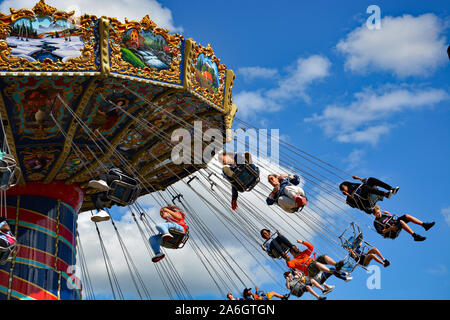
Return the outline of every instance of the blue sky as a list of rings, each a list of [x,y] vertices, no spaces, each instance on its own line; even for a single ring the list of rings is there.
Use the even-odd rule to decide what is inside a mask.
[[[203,44],[211,43],[217,56],[237,74],[233,91],[235,103],[242,92],[260,92],[265,98],[271,90],[275,97],[280,97],[279,92],[274,92],[283,80],[289,78],[298,60],[316,56],[323,58],[327,65],[325,75],[307,83],[301,90],[308,97],[281,98],[279,111],[269,113],[257,107],[244,117],[255,126],[280,129],[280,134],[290,142],[327,161],[361,176],[376,176],[401,187],[399,194],[394,198],[384,202],[382,208],[399,215],[409,213],[426,221],[436,221],[436,226],[425,234],[429,238],[423,243],[414,242],[405,232],[395,241],[385,240],[365,228],[367,237],[393,264],[382,272],[382,290],[368,290],[365,285],[367,277],[360,269],[355,275],[355,280],[348,284],[341,285],[333,298],[346,299],[450,299],[450,249],[448,209],[450,205],[448,193],[450,170],[449,128],[450,112],[449,88],[450,72],[449,61],[444,51],[429,63],[419,58],[406,67],[384,55],[381,47],[378,56],[370,55],[353,69],[346,64],[354,52],[346,53],[338,49],[337,44],[342,41],[351,46],[366,45],[363,38],[352,42],[348,36],[363,25],[369,16],[366,12],[368,5],[377,4],[381,10],[381,32],[383,27],[406,31],[416,27],[418,33],[428,25],[423,15],[436,20],[434,35],[437,43],[449,44],[449,28],[450,6],[442,1],[351,1],[342,2],[330,1],[190,1],[188,6],[176,0],[163,2],[172,12],[175,25],[183,27],[184,34]],[[365,105],[370,103],[374,99],[375,108],[386,103],[388,110],[369,113],[363,123],[341,122],[342,127],[360,126],[359,131],[378,126],[386,133],[358,137],[351,131],[337,140],[342,128],[334,124],[342,120],[330,118],[332,134],[325,133],[326,119],[305,122],[306,118],[320,117],[328,106],[335,105],[343,113],[353,105],[355,112],[365,113]],[[415,39],[415,34],[405,34],[417,50],[411,57],[421,50],[420,43],[428,37]],[[411,15],[413,25],[400,26],[409,22],[403,15]],[[248,67],[253,68],[255,76],[249,80]],[[393,17],[393,24],[383,24],[387,17]],[[411,226],[419,233],[425,235],[421,227]],[[407,95],[394,99],[401,92]],[[396,100],[387,103],[388,97]],[[242,117],[242,109],[237,116]]]
[[[218,58],[237,74],[232,96],[239,109],[237,116],[259,127],[279,129],[283,139],[340,168],[363,177],[374,176],[401,187],[398,195],[382,203],[382,208],[398,215],[408,213],[426,221],[436,221],[436,226],[427,233],[414,224],[412,229],[429,238],[424,242],[415,242],[404,231],[396,241],[385,240],[363,225],[366,239],[378,248],[393,263],[386,269],[382,269],[381,290],[369,290],[366,286],[367,275],[359,268],[354,274],[354,280],[346,285],[337,280],[330,281],[338,287],[328,299],[450,299],[450,198],[447,190],[450,186],[450,131],[448,125],[450,118],[450,64],[444,50],[449,44],[450,6],[443,1],[299,1],[236,1],[178,1],[135,0],[136,6],[123,7],[123,1],[110,1],[107,9],[99,3],[80,0],[73,1],[93,13],[116,9],[117,13],[138,10],[139,17],[145,9],[155,21],[205,45],[210,42]],[[367,7],[374,4],[381,8],[381,30],[369,30],[364,27]],[[2,1],[2,11],[11,6],[17,9],[22,1]],[[195,298],[216,299],[216,292],[206,290]],[[281,287],[264,284],[261,289],[283,291]],[[114,217],[123,212],[114,209]],[[355,216],[363,213],[353,210]]]

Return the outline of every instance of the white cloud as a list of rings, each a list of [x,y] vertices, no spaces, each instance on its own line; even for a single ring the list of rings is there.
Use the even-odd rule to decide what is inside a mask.
[[[450,226],[450,205],[449,207],[441,209],[441,212],[444,217],[445,220],[448,225]]]
[[[337,43],[337,50],[345,55],[346,60],[345,67],[353,72],[362,73],[381,70],[391,72],[401,77],[410,76],[425,76],[430,74],[440,66],[447,62],[446,51],[446,39],[444,35],[445,25],[435,14],[424,14],[417,17],[406,15],[399,17],[383,17],[381,23],[381,30],[369,30],[365,24],[348,34],[346,38]]]
[[[327,136],[334,137],[337,141],[344,142],[369,143],[376,144],[381,136],[387,134],[393,126],[391,119],[395,114],[407,111],[412,111],[432,106],[441,102],[449,99],[449,95],[445,90],[437,89],[415,89],[387,86],[377,91],[370,89],[366,89],[354,95],[354,101],[347,106],[343,105],[327,105],[321,115],[315,114],[311,117],[304,120],[307,122],[316,122],[324,131]]]
[[[170,32],[182,32],[184,28],[175,26],[170,9],[163,7],[157,0],[110,0],[107,2],[102,1],[80,0],[63,1],[61,0],[47,0],[46,3],[60,10],[70,11],[74,10],[76,16],[87,13],[96,15],[98,17],[105,16],[116,17],[124,23],[124,19],[140,21],[148,13],[150,17],[159,27],[168,28]],[[10,13],[9,8],[19,9],[24,8],[33,8],[39,0],[5,0],[0,5],[0,11],[6,14]]]
[[[307,93],[307,89],[311,84],[328,76],[331,63],[327,58],[319,55],[313,55],[307,58],[299,58],[293,66],[288,69],[287,75],[279,79],[276,87],[267,90],[249,91],[241,91],[234,95],[234,101],[239,109],[239,117],[246,118],[260,111],[269,112],[278,112],[282,107],[283,102],[289,101],[295,99],[301,99],[309,103],[310,99]]]
[[[239,76],[243,78],[246,81],[251,81],[255,79],[268,79],[273,78],[278,76],[278,72],[277,69],[268,68],[260,67],[256,66],[258,67],[244,67],[239,69],[238,72]]]

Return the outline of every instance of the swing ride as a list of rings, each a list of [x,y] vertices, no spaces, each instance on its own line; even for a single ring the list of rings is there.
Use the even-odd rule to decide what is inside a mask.
[[[198,262],[212,286],[224,298],[229,291],[241,292],[250,285],[256,288],[256,273],[249,272],[223,240],[224,234],[235,242],[274,283],[283,284],[286,265],[281,257],[290,254],[286,245],[283,252],[263,252],[259,235],[261,228],[277,230],[265,243],[281,233],[290,239],[307,239],[314,242],[315,254],[325,247],[328,254],[343,258],[342,271],[349,275],[357,266],[348,249],[365,254],[370,246],[364,239],[360,225],[367,225],[368,215],[351,215],[336,187],[350,174],[280,139],[280,164],[276,167],[262,159],[236,166],[227,179],[223,176],[225,164],[215,160],[206,163],[176,164],[172,158],[173,147],[179,142],[172,141],[171,136],[176,129],[185,129],[192,133],[196,128],[194,122],[201,121],[203,129],[219,129],[225,142],[243,143],[228,135],[234,124],[254,135],[254,126],[236,117],[237,107],[233,104],[232,93],[234,73],[219,61],[210,45],[205,47],[192,40],[158,27],[147,14],[141,21],[126,21],[86,14],[81,17],[53,8],[41,0],[31,9],[10,10],[10,14],[0,14],[0,121],[2,126],[0,168],[1,218],[6,218],[10,234],[0,233],[0,239],[15,236],[8,246],[0,247],[0,300],[29,299],[64,300],[95,299],[95,292],[77,222],[78,214],[98,209],[97,197],[99,193],[118,242],[134,291],[133,298],[150,299],[155,296],[125,242],[119,226],[108,211],[114,206],[126,206],[144,246],[138,248],[140,255],[149,254],[148,263],[155,271],[163,289],[168,299],[193,299],[188,282],[165,249],[189,251],[189,259]],[[270,175],[281,175],[290,172],[308,189],[308,200],[292,214],[278,206],[267,205],[266,200],[274,189],[265,179]],[[127,299],[98,222],[92,219],[113,299]],[[158,234],[158,223],[138,201],[144,195],[154,200],[155,206],[174,209],[174,216],[164,218],[167,230]],[[150,260],[155,253],[153,237],[158,238],[162,259]],[[228,205],[237,192],[241,193],[238,211]],[[74,283],[74,265],[80,266],[82,283]],[[112,174],[112,181],[106,182],[98,177],[107,176],[116,168],[122,169]],[[199,211],[208,211],[208,219],[201,215]],[[219,229],[208,223],[213,218]]]

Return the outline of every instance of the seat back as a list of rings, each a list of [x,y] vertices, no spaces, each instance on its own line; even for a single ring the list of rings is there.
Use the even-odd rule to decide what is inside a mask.
[[[136,200],[138,196],[140,191],[140,186],[136,185],[129,184],[120,180],[114,180],[110,185],[107,194],[108,199],[109,199],[122,205],[128,205],[132,204]]]
[[[161,241],[161,246],[162,246],[169,249],[179,249],[183,248],[185,244],[189,237],[189,231],[183,232],[172,228],[168,230],[173,237],[173,238],[169,239],[165,239]]]
[[[259,175],[259,168],[252,164],[243,164],[238,166],[234,172],[233,179],[238,190],[242,192],[251,190],[258,184],[260,180]]]

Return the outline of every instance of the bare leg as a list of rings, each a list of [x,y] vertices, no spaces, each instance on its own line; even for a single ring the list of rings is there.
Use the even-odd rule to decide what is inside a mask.
[[[306,286],[306,290],[311,294],[318,299],[319,297],[319,295],[315,292],[314,291],[311,287],[312,286]]]
[[[402,229],[403,229],[408,233],[412,235],[414,234],[413,230],[403,221],[400,221],[401,225],[402,225]]]
[[[330,257],[328,255],[324,255],[324,257],[326,264],[334,266],[336,265],[336,262]]]
[[[384,265],[384,260],[385,260],[380,251],[376,248],[373,248],[369,250],[365,260],[364,262],[364,266],[367,266],[370,262],[372,259],[381,264]]]
[[[324,289],[315,279],[311,278],[310,281],[312,285],[318,288],[322,291],[324,291]]]
[[[268,293],[271,294],[269,295],[279,298],[283,298],[284,296],[273,291],[272,291]]]
[[[405,216],[407,220],[416,224],[421,225],[423,224],[423,222],[416,218],[408,214],[405,215]]]

